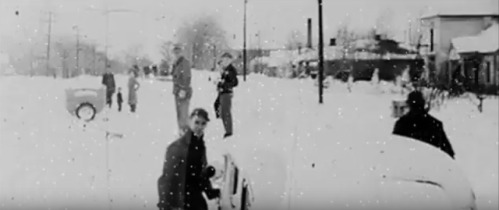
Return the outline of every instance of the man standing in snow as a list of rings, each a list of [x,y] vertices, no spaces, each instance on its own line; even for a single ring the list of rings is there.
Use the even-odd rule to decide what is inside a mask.
[[[410,109],[408,113],[398,119],[394,127],[393,134],[412,138],[427,143],[438,148],[449,155],[454,159],[455,155],[452,146],[447,137],[443,127],[443,123],[432,116],[428,112],[425,108],[425,100],[422,93],[418,91],[414,91],[409,94],[406,102]]]
[[[183,52],[183,46],[179,44],[176,44],[173,49],[173,53],[175,57],[175,60],[172,67],[173,92],[175,99],[175,104],[177,116],[177,122],[180,135],[187,129],[187,124],[190,101],[192,96],[191,77],[191,65],[189,61],[184,57]]]
[[[112,105],[112,97],[115,91],[115,83],[114,74],[111,73],[106,70],[106,73],[103,74],[102,79],[102,84],[106,86],[106,103],[110,108]]]
[[[209,179],[209,171],[207,163],[206,150],[205,143],[203,139],[204,131],[209,120],[207,111],[198,107],[190,115],[188,128],[182,136],[168,146],[163,168],[163,172],[158,181],[159,202],[157,205],[160,210],[208,210],[207,204],[203,196],[203,191],[209,200],[220,197],[220,190],[213,188]]]
[[[221,58],[221,62],[223,69],[221,73],[221,78],[217,85],[218,95],[215,105],[216,112],[218,113],[222,119],[225,130],[224,138],[228,137],[233,135],[233,130],[232,115],[231,111],[232,107],[233,89],[235,87],[238,85],[237,71],[233,65],[232,66],[233,56],[229,53],[224,53]]]

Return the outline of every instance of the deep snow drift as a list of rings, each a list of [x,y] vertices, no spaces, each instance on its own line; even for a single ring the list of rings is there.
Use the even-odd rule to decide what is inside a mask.
[[[445,176],[445,170],[462,171],[476,193],[478,209],[498,209],[498,99],[485,100],[484,113],[478,113],[467,99],[451,101],[434,115],[441,119],[456,152],[455,165],[440,156],[421,157],[423,153],[409,151],[425,149],[420,146],[410,147],[404,152],[396,139],[385,139],[393,127],[389,106],[394,95],[378,94],[358,84],[350,94],[342,84],[332,84],[325,94],[325,104],[318,106],[316,88],[310,80],[283,80],[251,75],[246,83],[241,81],[234,98],[235,137],[226,141],[220,140],[223,133],[221,121],[215,120],[210,124],[205,138],[211,154],[229,151],[238,155],[241,164],[252,179],[257,200],[256,209],[319,207],[382,209],[411,204],[419,204],[418,208],[425,208],[424,204],[440,209],[449,204],[445,196],[434,187],[382,179],[382,175],[398,175],[408,172],[400,169],[409,166],[429,176]],[[160,174],[166,146],[172,140],[176,122],[170,82],[142,80],[138,98],[138,114],[129,114],[125,103],[124,112],[118,113],[115,109],[99,114],[94,122],[83,124],[65,110],[64,88],[84,85],[99,86],[100,78],[81,78],[69,80],[56,80],[49,78],[2,77],[0,81],[0,125],[0,209],[106,209],[156,209],[157,198],[156,181]],[[216,89],[208,80],[209,72],[194,72],[194,95],[190,107],[203,107],[211,111]],[[416,159],[437,158],[441,168],[422,167]],[[126,91],[126,77],[117,77],[117,84]],[[123,138],[113,135],[106,144],[106,132],[124,134]],[[456,172],[447,181],[460,180]],[[388,156],[380,156],[378,151],[383,151]],[[216,159],[213,154],[208,159]]]

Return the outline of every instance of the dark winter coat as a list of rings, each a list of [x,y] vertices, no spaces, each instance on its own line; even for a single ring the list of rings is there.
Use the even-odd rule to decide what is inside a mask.
[[[237,86],[238,84],[237,71],[234,66],[230,64],[226,67],[225,67],[221,74],[221,80],[217,85],[218,92],[221,94],[228,93],[233,93],[233,88]]]
[[[447,137],[443,127],[443,123],[430,115],[425,111],[409,111],[407,114],[398,119],[394,127],[393,134],[394,134],[411,138],[427,143],[436,147],[446,153],[454,159],[455,154],[451,145]]]
[[[191,78],[192,76],[190,62],[184,57],[180,57],[174,64],[172,67],[173,90],[173,92],[174,96],[179,96],[179,92],[182,90],[186,92],[185,100],[186,99],[190,99],[192,95]]]
[[[119,104],[123,103],[123,99],[122,94],[121,92],[118,92],[117,97],[117,101]]]
[[[209,199],[216,197],[219,191],[213,189],[208,177],[204,175],[204,170],[207,166],[206,152],[206,148],[202,137],[196,137],[191,131],[187,131],[184,135],[169,145],[167,150],[162,174],[158,181],[159,200],[158,207],[161,209],[175,209],[180,208],[186,210],[208,210],[207,204],[202,194],[204,191]]]
[[[139,82],[138,82],[136,77],[130,77],[128,83],[128,104],[132,105],[136,105],[138,102],[137,92],[140,87],[140,86]]]
[[[108,91],[109,92],[114,93],[115,91],[115,87],[116,87],[115,83],[114,74],[110,73],[104,73],[102,77],[102,84],[106,86]]]

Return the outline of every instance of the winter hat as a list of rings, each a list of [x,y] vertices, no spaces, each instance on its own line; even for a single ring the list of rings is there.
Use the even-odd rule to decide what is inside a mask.
[[[207,121],[210,121],[208,112],[205,109],[201,108],[197,108],[193,110],[191,114],[191,117],[197,116],[203,118]]]
[[[233,59],[233,58],[232,54],[231,54],[227,52],[221,55],[223,56],[220,57],[225,58]]]
[[[183,50],[183,44],[179,43],[175,44],[174,43],[173,50]]]
[[[417,91],[412,91],[408,96],[406,102],[411,109],[424,109],[425,107],[426,102],[422,93],[423,92]]]

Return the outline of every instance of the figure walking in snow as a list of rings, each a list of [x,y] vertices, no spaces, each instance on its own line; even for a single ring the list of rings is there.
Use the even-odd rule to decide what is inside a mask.
[[[191,65],[189,61],[184,57],[183,52],[183,48],[181,44],[176,44],[173,49],[173,53],[175,57],[174,65],[172,66],[173,92],[175,99],[175,104],[177,115],[177,122],[180,135],[187,129],[188,125],[187,125],[189,110],[190,100],[192,96],[191,77]]]
[[[130,73],[130,77],[128,81],[128,92],[129,90],[128,99],[128,103],[130,107],[130,111],[135,114],[138,101],[137,98],[137,91],[140,87],[140,85],[138,81],[139,73],[138,71],[132,70]]]
[[[178,209],[185,210],[208,210],[208,206],[206,201],[203,196],[203,192],[209,200],[220,197],[220,190],[213,188],[209,179],[205,143],[203,138],[205,129],[209,120],[208,113],[205,109],[198,108],[193,111],[189,118],[188,127],[181,137],[171,143],[167,148],[162,174],[158,180],[158,186],[159,202],[157,205],[160,210],[174,210]]]
[[[121,91],[121,87],[119,88],[118,89],[117,97],[118,111],[121,112],[122,108],[123,99]]]
[[[393,134],[412,138],[432,145],[438,148],[453,158],[455,155],[452,146],[447,137],[443,127],[443,123],[430,115],[425,107],[425,100],[422,93],[418,91],[414,91],[409,94],[406,102],[409,107],[409,112],[398,119],[394,127]]]
[[[220,80],[217,85],[218,96],[215,102],[215,109],[219,114],[222,120],[225,130],[224,138],[228,137],[233,135],[233,126],[231,109],[232,109],[233,88],[237,86],[238,84],[237,72],[234,66],[232,65],[233,57],[230,53],[224,53],[221,58],[223,59],[221,63],[223,67]]]
[[[107,72],[103,74],[102,79],[102,83],[105,87],[106,85],[106,106],[107,104],[110,108],[112,105],[112,98],[115,91],[115,83],[114,74],[110,72]]]

